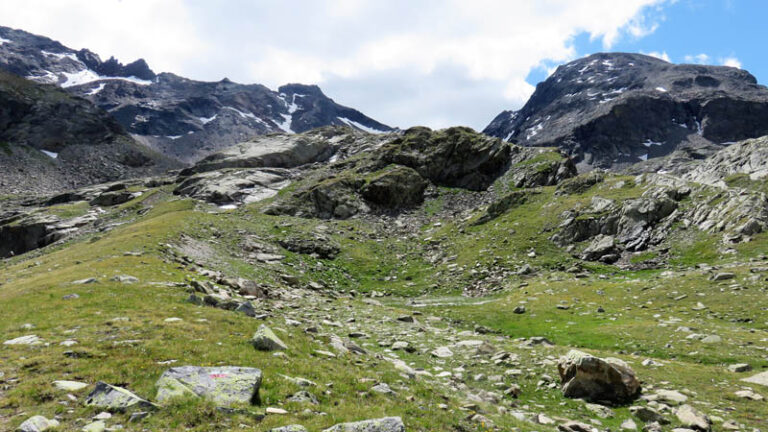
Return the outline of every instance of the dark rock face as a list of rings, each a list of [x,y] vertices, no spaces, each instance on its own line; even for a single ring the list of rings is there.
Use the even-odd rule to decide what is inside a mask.
[[[376,121],[353,109],[338,104],[328,97],[316,86],[289,83],[274,91],[262,85],[238,84],[226,79],[216,82],[195,81],[168,73],[155,74],[143,59],[124,65],[113,58],[102,62],[96,54],[86,50],[75,51],[47,38],[0,26],[0,37],[8,41],[0,44],[0,68],[38,82],[54,84],[67,88],[71,93],[89,100],[112,115],[122,127],[144,144],[166,155],[186,163],[192,163],[207,155],[255,136],[275,132],[298,133],[322,126],[334,125],[375,132],[391,131],[390,127]]]
[[[365,199],[374,204],[387,208],[394,208],[392,209],[412,207],[422,203],[424,198],[424,190],[428,187],[428,182],[423,179],[416,171],[410,168],[402,166],[393,166],[372,178],[362,189],[361,194]]]
[[[87,101],[73,96],[65,91],[54,86],[38,84],[0,70],[0,188],[6,193],[47,192],[57,191],[129,177],[153,174],[179,165],[134,141],[113,118]]]
[[[403,135],[397,138],[383,148],[381,160],[386,163],[394,163],[412,168],[424,177],[439,185],[464,188],[472,190],[484,190],[501,174],[509,162],[510,147],[500,140],[482,136],[466,127],[455,127],[437,131],[433,131],[425,127],[415,127],[405,131]]]
[[[746,71],[722,66],[676,65],[652,57],[636,54],[610,53],[597,54],[560,66],[552,76],[538,85],[536,91],[519,112],[506,111],[500,114],[485,128],[484,133],[527,146],[557,146],[573,157],[581,171],[596,168],[619,168],[668,154],[676,150],[697,148],[718,145],[768,134],[768,89],[757,84],[756,79]]]

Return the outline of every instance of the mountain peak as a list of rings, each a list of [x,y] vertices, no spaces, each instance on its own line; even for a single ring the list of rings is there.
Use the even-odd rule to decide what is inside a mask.
[[[528,146],[553,146],[562,148],[578,162],[581,169],[621,167],[668,154],[682,146],[706,146],[756,137],[768,133],[768,91],[748,72],[734,67],[695,65],[677,65],[647,55],[626,53],[597,53],[558,67],[552,75],[538,85],[533,95],[519,111],[503,111],[485,128],[485,133]]]

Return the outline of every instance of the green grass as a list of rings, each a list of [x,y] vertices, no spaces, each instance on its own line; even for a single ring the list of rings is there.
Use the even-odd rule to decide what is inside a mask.
[[[298,422],[315,431],[339,422],[395,415],[403,416],[409,431],[478,430],[479,426],[466,419],[472,412],[460,410],[474,391],[503,391],[488,381],[474,381],[473,376],[503,374],[506,369],[520,368],[523,374],[504,383],[518,383],[523,391],[519,400],[502,400],[504,407],[585,421],[592,417],[581,402],[563,398],[559,390],[538,385],[544,375],[558,376],[553,360],[573,347],[630,361],[646,387],[688,389],[706,412],[763,429],[768,413],[765,404],[734,398],[741,375],[724,373],[726,365],[744,361],[758,371],[768,367],[763,347],[768,336],[764,276],[749,269],[768,264],[761,260],[768,234],[756,235],[752,242],[733,246],[735,254],[720,253],[719,235],[678,228],[669,242],[669,269],[632,271],[602,264],[582,262],[550,241],[566,209],[586,209],[594,196],[621,201],[639,196],[646,190],[626,177],[609,177],[580,194],[557,196],[555,187],[547,187],[487,223],[473,225],[485,209],[476,209],[469,220],[455,220],[447,211],[456,190],[443,188],[416,213],[425,217],[423,225],[401,232],[391,221],[321,220],[261,214],[266,201],[228,212],[217,212],[214,206],[172,196],[168,187],[153,190],[102,215],[114,228],[77,237],[60,244],[0,262],[0,303],[4,307],[0,328],[3,340],[35,333],[51,345],[26,347],[0,345],[0,371],[5,374],[0,393],[0,429],[11,430],[31,414],[61,415],[64,430],[80,430],[76,419],[89,418],[100,411],[69,400],[51,386],[52,381],[62,379],[121,384],[145,398],[155,398],[154,382],[168,366],[158,363],[176,359],[175,365],[236,365],[262,368],[265,377],[259,406],[244,407],[244,414],[224,414],[203,400],[179,400],[140,423],[129,423],[123,413],[109,424],[122,423],[127,430],[182,430],[201,431],[262,430]],[[169,252],[185,236],[206,243],[212,251],[203,264],[230,277],[243,277],[283,289],[282,273],[297,276],[301,285],[321,281],[335,296],[307,292],[296,298],[255,302],[258,310],[269,315],[264,322],[225,310],[187,304],[187,280],[209,278],[174,260]],[[289,238],[309,238],[320,232],[342,247],[337,259],[329,260],[278,249],[285,258],[281,264],[254,263],[240,247],[248,236],[272,245]],[[481,324],[496,333],[460,337],[481,339],[520,356],[516,364],[496,366],[483,357],[461,354],[444,364],[434,362],[428,351]],[[464,369],[460,387],[443,378],[407,380],[382,356],[390,354],[377,342],[407,338],[418,350],[397,355],[411,366],[432,371]],[[313,352],[327,347],[330,332],[344,337],[354,327],[372,336],[357,341],[373,354],[324,359]],[[247,342],[260,323],[267,322],[290,347],[284,358],[255,351]],[[495,405],[481,402],[478,409],[503,430],[553,430],[499,413]],[[319,406],[305,406],[284,401],[298,389],[279,374],[304,377],[319,384],[310,390],[321,401]],[[458,297],[465,287],[484,278],[486,272],[505,272],[496,294],[479,299]],[[736,274],[735,280],[714,283],[698,264],[718,265]],[[515,339],[543,335],[557,344],[552,348],[522,349]],[[52,207],[48,210],[65,218],[82,214],[88,208],[83,202]],[[615,430],[630,416],[627,407],[617,407],[614,419],[602,420],[603,427]],[[682,326],[696,333],[721,335],[722,343],[708,344],[689,338]],[[345,294],[385,292],[384,307]],[[394,397],[369,392],[374,382],[386,382],[399,393]],[[288,409],[288,416],[269,415],[262,422],[253,417],[271,406]],[[419,324],[410,328],[392,318],[417,310]],[[110,280],[115,275],[132,275],[141,281],[127,286]],[[658,257],[653,249],[634,256],[635,263]],[[523,277],[511,274],[526,263],[536,271]],[[73,285],[71,281],[96,276],[98,284]],[[565,270],[577,264],[589,274],[579,277]],[[660,368],[640,364],[647,357],[663,363]],[[71,349],[88,356],[74,359],[63,354]],[[285,316],[303,321],[297,328],[286,324]],[[58,345],[67,338],[79,341],[73,348]],[[313,324],[322,328],[317,335],[303,331]],[[527,309],[525,314],[511,313],[521,303]],[[342,322],[341,329],[321,322],[325,320]],[[180,323],[165,323],[168,317],[184,318]],[[20,328],[26,322],[35,325],[31,331]],[[304,414],[306,408],[326,415]],[[76,292],[79,299],[63,299]],[[135,339],[135,344],[115,343]]]

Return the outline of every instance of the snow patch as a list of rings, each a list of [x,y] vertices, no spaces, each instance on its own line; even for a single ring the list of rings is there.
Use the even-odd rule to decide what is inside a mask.
[[[645,146],[649,148],[652,146],[661,146],[665,143],[661,142],[655,142],[649,139],[646,140],[646,141],[642,143]]]
[[[198,121],[199,119],[203,125],[204,125],[209,123],[217,118],[217,114],[216,114],[209,118],[202,117],[198,117]]]
[[[663,87],[656,87],[655,90],[662,93],[666,93],[667,91],[668,90]]]
[[[44,150],[40,150],[41,152],[50,157],[53,159],[57,159],[58,155],[58,153]]]
[[[647,161],[649,155],[647,154],[645,154],[638,157],[638,158],[643,161]]]
[[[3,45],[5,43],[10,43],[13,41],[6,39],[5,39],[1,37],[0,38],[0,45]]]
[[[544,124],[540,123],[535,126],[532,127],[527,130],[528,132],[526,135],[526,140],[529,140],[537,135],[539,131],[543,130],[543,125]]]
[[[369,127],[344,117],[336,117],[341,121],[349,126],[362,130],[369,133],[376,134],[383,133],[384,131]]]
[[[511,132],[504,138],[505,139],[503,140],[508,142],[513,135],[514,132],[515,131]]]
[[[284,120],[281,122],[275,122],[280,129],[289,134],[293,134],[294,133],[291,128],[292,122],[292,115],[288,114],[280,114],[280,116],[282,116]]]
[[[166,138],[168,138],[172,140],[176,140],[182,137],[184,135],[177,135],[173,136],[166,136]]]
[[[93,89],[86,93],[86,95],[90,96],[94,95],[98,93],[104,89],[106,84],[104,83],[100,83],[97,87]]]
[[[227,205],[223,205],[219,206],[219,209],[226,210],[233,210],[238,208],[238,206],[234,204],[225,204]]]
[[[72,53],[55,53],[44,50],[40,52],[45,56],[54,57],[60,60],[67,58],[76,62],[82,65],[82,62],[77,58],[76,54]]]

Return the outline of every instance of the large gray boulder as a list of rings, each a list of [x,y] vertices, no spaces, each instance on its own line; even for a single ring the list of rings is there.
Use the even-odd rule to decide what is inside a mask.
[[[633,370],[623,361],[613,358],[602,359],[577,350],[571,350],[565,357],[561,358],[558,364],[558,369],[562,384],[562,390],[565,396],[571,398],[582,398],[592,401],[601,401],[613,403],[625,403],[634,399],[641,393],[641,388]]]
[[[148,410],[149,409],[155,409],[156,405],[146,400],[123,388],[115,386],[102,382],[98,382],[95,386],[94,390],[87,396],[85,403],[86,405],[119,412],[136,409]]]
[[[358,422],[337,424],[323,431],[324,432],[405,432],[405,427],[400,417],[388,417],[377,419],[360,421]]]
[[[184,366],[171,368],[163,373],[156,384],[158,391],[156,399],[162,403],[178,397],[193,396],[209,399],[218,405],[227,407],[237,403],[246,404],[256,402],[262,378],[262,373],[260,369],[245,367],[208,367]]]

